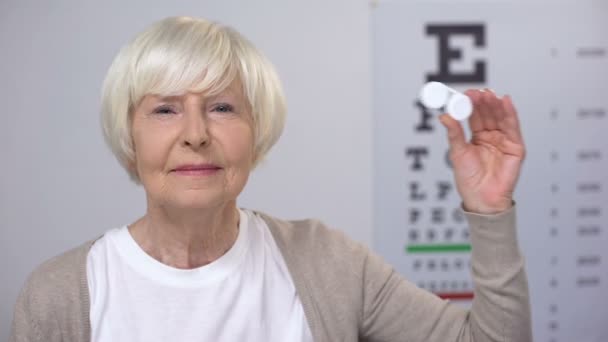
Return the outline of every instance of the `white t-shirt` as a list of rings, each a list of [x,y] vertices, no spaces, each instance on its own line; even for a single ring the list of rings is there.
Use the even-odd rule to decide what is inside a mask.
[[[92,342],[136,342],[173,341],[182,342],[197,341],[312,341],[311,333],[293,283],[283,258],[265,222],[252,211],[240,210],[240,230],[235,243],[227,253],[212,263],[199,268],[187,270],[177,269],[161,263],[144,252],[131,236],[126,226],[109,231],[93,245],[88,255],[87,264]]]

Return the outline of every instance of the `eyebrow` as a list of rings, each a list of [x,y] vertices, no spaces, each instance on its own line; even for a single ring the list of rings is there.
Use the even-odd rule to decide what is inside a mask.
[[[243,94],[241,94],[231,87],[228,87],[223,90],[217,93],[212,95],[208,95],[204,93],[202,95],[203,98],[208,99],[214,99],[219,98],[230,97],[231,99],[236,101],[240,98],[245,98]],[[186,94],[191,93],[187,90],[184,94],[174,95],[150,94],[149,95],[153,101],[172,102],[180,102]]]
[[[215,94],[211,95],[202,95],[206,98],[215,98],[225,96],[229,96],[238,97],[239,94],[237,92],[230,88],[227,88]]]
[[[177,102],[181,100],[182,96],[183,95],[170,95],[166,96],[158,94],[149,94],[148,100],[149,99],[155,102]]]

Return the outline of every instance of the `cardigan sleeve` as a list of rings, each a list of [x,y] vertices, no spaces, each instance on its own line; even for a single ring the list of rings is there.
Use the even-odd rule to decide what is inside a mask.
[[[50,259],[38,266],[30,275],[26,281],[16,302],[9,342],[57,342],[61,341],[80,342],[90,342],[89,304],[86,274],[86,257],[93,240]]]
[[[472,276],[474,284],[474,297],[470,311],[440,298],[431,293],[419,288],[396,273],[392,267],[379,257],[370,252],[366,256],[363,273],[363,315],[360,324],[360,336],[367,341],[372,341],[483,342],[487,341],[514,342],[526,342],[532,340],[528,287],[524,266],[524,260],[517,243],[515,207],[506,212],[496,215],[481,215],[465,213],[470,226]]]
[[[33,304],[32,292],[29,280],[20,292],[15,306],[11,330],[11,334],[9,338],[9,342],[28,342],[43,341],[39,330],[37,312]]]

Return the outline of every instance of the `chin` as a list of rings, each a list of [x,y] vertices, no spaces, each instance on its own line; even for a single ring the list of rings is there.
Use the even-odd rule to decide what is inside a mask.
[[[215,194],[211,191],[190,191],[181,194],[177,194],[172,203],[174,207],[185,209],[206,209],[220,206],[223,203],[225,203],[224,196],[220,194]]]

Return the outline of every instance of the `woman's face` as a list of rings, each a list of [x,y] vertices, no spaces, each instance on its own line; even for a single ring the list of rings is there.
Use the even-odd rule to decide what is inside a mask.
[[[152,205],[197,209],[218,207],[235,199],[246,184],[254,157],[253,120],[250,107],[238,82],[234,83],[220,94],[210,97],[200,93],[188,93],[181,96],[167,97],[146,95],[132,113],[132,132],[135,154],[135,167]]]

